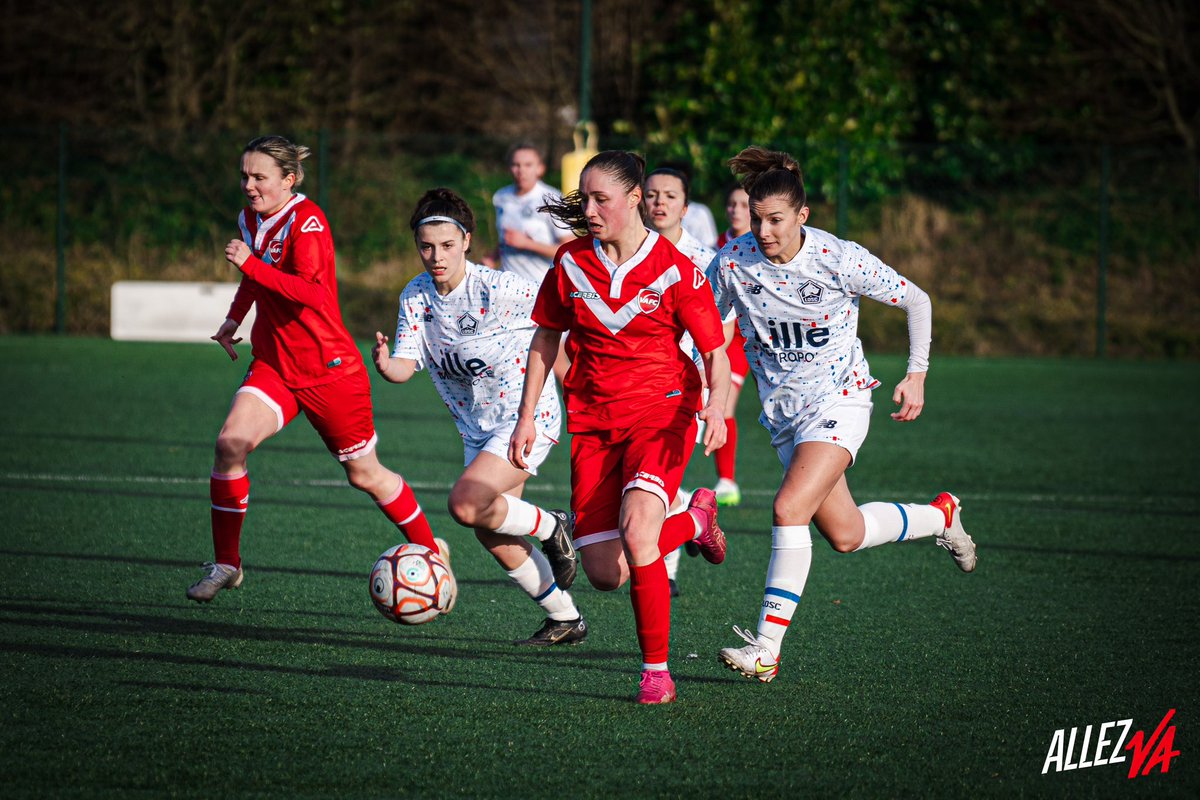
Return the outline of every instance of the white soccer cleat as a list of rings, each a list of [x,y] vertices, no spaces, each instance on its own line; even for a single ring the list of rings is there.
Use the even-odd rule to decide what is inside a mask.
[[[434,540],[440,555],[447,568],[452,570],[451,561],[450,547],[447,541],[436,536]],[[441,613],[448,614],[454,609],[457,599],[457,582],[454,580],[454,588],[447,606]]]
[[[759,643],[757,637],[735,625],[732,629],[749,644],[740,648],[722,648],[718,655],[719,661],[745,677],[768,683],[778,674],[779,659],[772,655],[769,649]]]
[[[222,589],[237,589],[242,585],[244,574],[241,568],[229,565],[210,562],[205,562],[204,568],[209,569],[209,573],[187,589],[186,594],[188,599],[198,602],[210,602]]]
[[[735,481],[725,478],[719,478],[714,487],[714,491],[718,505],[723,506],[736,506],[740,504],[741,496],[739,485]]]
[[[977,562],[976,547],[971,536],[966,533],[961,520],[961,504],[958,498],[947,492],[943,492],[930,504],[943,512],[946,524],[943,532],[935,535],[936,544],[948,550],[961,570],[969,573],[974,570]]]

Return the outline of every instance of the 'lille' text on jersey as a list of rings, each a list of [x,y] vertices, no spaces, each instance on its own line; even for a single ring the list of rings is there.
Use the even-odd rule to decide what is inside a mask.
[[[447,375],[458,377],[465,377],[474,378],[483,375],[494,378],[494,370],[480,358],[470,358],[464,363],[457,353],[449,353],[442,358],[438,365],[441,371]]]
[[[828,343],[830,336],[829,327],[805,327],[805,323],[768,320],[768,336],[765,340],[761,335],[756,336],[765,350],[772,351],[779,361],[811,361],[815,355],[811,353],[797,353],[793,351],[801,350],[807,345],[812,348],[819,348]]]

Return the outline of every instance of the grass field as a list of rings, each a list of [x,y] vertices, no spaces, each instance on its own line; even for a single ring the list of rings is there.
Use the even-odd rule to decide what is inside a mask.
[[[742,506],[721,514],[731,553],[722,567],[685,559],[672,630],[672,665],[681,698],[673,707],[643,708],[632,703],[639,666],[628,596],[577,585],[575,597],[592,624],[592,636],[578,648],[532,653],[509,642],[536,629],[542,616],[444,510],[445,493],[461,467],[460,441],[427,379],[375,388],[381,458],[413,482],[436,530],[453,544],[461,598],[453,615],[415,629],[389,624],[370,607],[366,577],[375,556],[398,538],[368,498],[344,486],[340,470],[302,419],[251,457],[252,503],[243,540],[246,586],[199,607],[183,597],[210,550],[207,487],[212,441],[246,360],[232,366],[215,346],[123,344],[100,340],[0,337],[0,500],[4,572],[0,587],[0,760],[4,797],[629,797],[1198,796],[1197,686],[1200,549],[1198,366],[1079,361],[938,359],[929,380],[927,413],[913,426],[887,420],[899,358],[872,360],[889,391],[877,393],[875,427],[849,479],[859,501],[931,499],[942,488],[958,492],[981,554],[978,572],[965,576],[929,540],[840,557],[818,540],[810,579],[774,684],[751,683],[718,666],[714,653],[736,641],[731,624],[754,627],[769,550],[770,507],[780,468],[755,420],[753,391],[740,404]],[[1054,730],[1131,718],[1148,736],[1172,707],[1177,731],[1168,772],[1127,779],[1129,763],[1041,775]],[[531,485],[530,498],[547,505],[566,504],[567,458],[561,447]],[[689,468],[689,485],[712,482],[711,465],[699,459]]]

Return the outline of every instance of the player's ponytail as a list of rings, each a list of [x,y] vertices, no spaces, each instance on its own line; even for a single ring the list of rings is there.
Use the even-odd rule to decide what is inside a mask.
[[[305,175],[301,162],[311,154],[310,149],[306,146],[294,144],[289,140],[279,135],[266,135],[254,139],[248,143],[244,149],[243,154],[254,152],[262,153],[270,156],[281,169],[284,177],[291,175],[295,176],[294,188],[299,186],[303,181]]]
[[[602,171],[614,178],[627,194],[636,188],[640,189],[645,179],[645,160],[638,154],[626,151],[610,150],[600,152],[588,161],[580,175],[580,184],[588,171],[594,169]],[[548,202],[537,210],[549,214],[561,227],[570,229],[580,236],[587,234],[588,227],[583,205],[583,195],[577,190],[565,195],[560,201]]]
[[[760,201],[769,197],[782,197],[797,211],[807,205],[807,200],[802,171],[798,162],[787,153],[767,150],[757,146],[749,146],[728,161],[732,174],[740,177],[741,186],[747,193],[751,201]]]

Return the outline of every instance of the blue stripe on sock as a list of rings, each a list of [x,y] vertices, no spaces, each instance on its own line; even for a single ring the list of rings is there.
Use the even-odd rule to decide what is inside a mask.
[[[767,587],[765,591],[765,595],[772,595],[784,598],[798,604],[800,601],[800,595],[780,589],[772,587]]]
[[[903,528],[901,533],[897,541],[903,541],[906,537],[908,526],[908,520],[906,512],[901,504],[897,503],[893,503],[899,511],[902,518]]]
[[[552,582],[548,589],[540,595],[534,598],[536,603],[541,601],[552,593],[558,588],[556,582]]]

